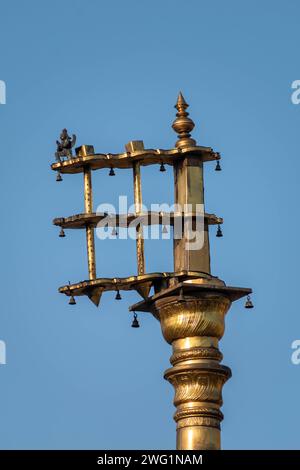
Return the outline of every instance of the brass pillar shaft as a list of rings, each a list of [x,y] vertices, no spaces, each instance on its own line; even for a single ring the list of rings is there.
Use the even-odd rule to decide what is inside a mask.
[[[87,225],[86,228],[87,253],[88,266],[89,278],[91,280],[96,279],[96,272],[95,251],[94,230],[92,226]],[[85,213],[92,213],[93,209],[92,184],[91,177],[91,169],[88,167],[84,167],[84,199]]]
[[[142,212],[142,195],[141,182],[140,163],[136,161],[133,165],[134,192],[135,213],[138,215]],[[137,259],[138,275],[141,275],[145,273],[145,267],[144,248],[143,227],[141,223],[136,226],[136,245]]]
[[[190,205],[192,212],[196,212],[198,205],[202,205],[203,213],[204,218],[204,195],[203,172],[203,162],[197,158],[189,157],[184,158],[174,165],[174,174],[175,204],[179,204],[181,211],[185,210],[186,205]],[[209,244],[208,225],[204,219],[203,245],[199,248],[190,250],[187,248],[189,241],[186,233],[179,239],[174,239],[174,271],[176,272],[184,270],[204,272],[210,274],[210,255]]]
[[[188,294],[183,301],[176,296],[163,298],[156,301],[152,312],[160,322],[163,335],[166,341],[172,345],[173,351],[170,361],[173,367],[165,371],[165,378],[174,386],[175,392],[174,403],[177,409],[174,418],[177,424],[177,450],[219,450],[221,445],[220,432],[220,423],[223,418],[220,408],[222,404],[222,386],[231,375],[229,368],[220,364],[222,355],[218,348],[218,342],[223,336],[225,315],[231,304],[229,299],[218,294],[210,294],[192,295]]]

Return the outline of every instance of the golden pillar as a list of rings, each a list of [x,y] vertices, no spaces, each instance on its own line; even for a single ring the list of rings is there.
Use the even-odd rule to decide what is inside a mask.
[[[94,228],[89,224],[87,222],[86,229],[87,253],[88,267],[89,279],[92,280],[96,279],[96,272],[95,251]],[[83,171],[84,183],[84,205],[86,214],[92,214],[93,210],[92,180],[91,175],[91,170],[90,166],[85,166]],[[86,154],[85,146],[81,147],[84,156]]]
[[[135,211],[137,218],[141,214],[142,210],[142,194],[141,183],[140,166],[140,162],[134,162],[133,165],[134,190]],[[142,223],[138,223],[136,230],[136,243],[137,259],[138,275],[141,275],[145,273],[145,267],[144,248],[143,227]]]
[[[195,224],[199,206],[204,217],[204,197],[203,164],[205,160],[194,155],[195,149],[200,149],[190,135],[194,125],[187,112],[188,105],[180,92],[176,105],[177,113],[172,127],[178,134],[176,145],[182,155],[173,162],[174,174],[175,202],[184,216],[182,226],[196,232],[202,231],[201,243],[190,249],[191,233],[185,230],[180,238],[173,240],[174,254],[174,273],[167,286],[157,290],[152,297],[131,307],[135,311],[150,311],[160,323],[164,338],[172,347],[171,366],[163,376],[173,385],[175,392],[174,403],[176,410],[174,417],[177,429],[177,450],[216,450],[221,448],[220,426],[223,416],[221,409],[223,384],[232,376],[229,368],[221,364],[223,356],[219,349],[219,340],[223,337],[225,326],[225,316],[233,301],[249,293],[249,289],[227,287],[223,281],[211,275],[208,221],[205,217],[201,229]],[[186,226],[185,205],[189,206],[192,215],[192,224]]]
[[[142,204],[143,206],[142,197],[141,174],[140,161],[134,161],[132,165],[133,169],[134,196],[135,212],[136,217],[139,218],[142,212]],[[142,222],[138,220],[136,228],[136,243],[137,265],[138,275],[143,275],[145,272],[144,240],[143,233],[143,226]],[[141,150],[140,151],[144,150],[144,146],[142,141],[132,141],[125,145],[127,153]]]
[[[173,386],[175,390],[174,404],[176,408],[175,418],[177,429],[177,449],[220,449],[220,423],[223,417],[220,408],[222,404],[222,387],[231,374],[230,369],[220,364],[222,357],[218,347],[218,342],[223,336],[225,315],[231,305],[229,299],[218,294],[190,292],[186,295],[182,287],[179,296],[167,296],[154,302],[154,315],[159,319],[165,340],[172,345],[173,353],[170,360],[173,367],[167,370],[164,376]],[[204,205],[203,161],[186,154],[174,166],[175,203],[183,207],[186,203],[191,206],[192,212],[196,212],[198,205]],[[186,232],[180,239],[174,241],[174,271],[196,271],[210,274],[210,257],[208,227],[204,222],[203,244],[196,250],[189,250]],[[183,149],[197,143],[191,138],[189,132],[195,127],[186,110],[188,106],[180,92],[175,108],[178,112],[172,127],[178,134],[179,139],[176,143],[176,147]]]
[[[84,177],[85,214],[64,218],[55,219],[54,223],[62,228],[86,229],[89,276],[91,280],[61,287],[60,292],[71,297],[69,304],[75,305],[74,296],[86,295],[98,306],[103,291],[117,290],[116,299],[120,299],[119,289],[136,290],[144,300],[130,307],[131,311],[151,312],[160,323],[164,338],[172,347],[171,366],[163,376],[173,385],[175,392],[174,403],[176,410],[174,417],[177,428],[177,450],[213,450],[221,448],[220,426],[223,416],[221,411],[223,386],[231,375],[230,369],[221,364],[222,354],[219,349],[219,341],[224,334],[225,316],[232,302],[250,294],[252,289],[226,286],[224,282],[211,274],[209,236],[209,225],[223,223],[221,219],[212,214],[204,214],[204,188],[203,167],[205,162],[217,160],[216,171],[220,170],[219,160],[220,156],[209,147],[198,146],[190,134],[195,126],[187,111],[188,105],[180,92],[176,105],[177,113],[172,126],[178,135],[175,147],[169,150],[144,149],[143,141],[132,141],[126,144],[126,154],[94,154],[93,146],[83,146],[76,150],[76,156],[65,161],[53,163],[52,169],[61,173],[76,173],[82,170]],[[122,278],[96,278],[94,235],[94,227],[105,215],[93,214],[91,171],[110,168],[132,169],[133,173],[136,228],[137,276]],[[174,169],[175,204],[180,211],[172,214],[170,225],[174,226],[180,214],[184,218],[179,221],[184,230],[180,237],[173,239],[174,273],[145,273],[143,223],[164,225],[164,213],[143,213],[141,178],[141,165],[160,165],[160,171],[165,171],[164,164],[172,165]],[[191,234],[200,235],[200,243],[191,245]],[[245,308],[253,308],[252,302],[248,296]],[[132,326],[139,327],[136,313]],[[122,216],[118,214],[116,224],[121,225]],[[203,217],[200,227],[196,224],[199,217]],[[217,236],[223,236],[219,225]],[[151,221],[153,214],[157,219]],[[185,205],[189,213],[187,218]]]
[[[166,297],[155,302],[153,306],[153,313],[160,322],[164,338],[172,347],[173,353],[170,360],[173,367],[167,370],[164,376],[173,386],[175,390],[174,403],[176,407],[175,419],[177,428],[177,449],[196,450],[201,449],[220,449],[220,423],[223,418],[220,408],[222,404],[222,387],[231,374],[230,369],[220,364],[222,356],[217,344],[224,334],[224,323],[225,315],[231,304],[227,297],[213,294],[195,294],[189,294],[182,298],[174,296]]]

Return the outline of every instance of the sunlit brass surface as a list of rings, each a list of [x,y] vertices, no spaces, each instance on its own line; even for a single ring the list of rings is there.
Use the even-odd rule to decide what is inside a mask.
[[[95,247],[94,234],[94,229],[92,225],[86,224],[86,232],[87,248],[88,270],[90,279],[95,279],[96,277]],[[85,210],[86,214],[91,214],[93,210],[92,191],[91,171],[89,167],[84,167],[84,198]]]
[[[141,184],[140,163],[136,161],[133,165],[134,194],[135,209],[135,213],[138,217],[142,210],[142,193]],[[145,266],[144,247],[143,228],[143,224],[139,223],[136,228],[136,240],[137,260],[138,274],[141,275],[145,273]]]
[[[186,102],[181,92],[180,91],[175,107],[177,110],[176,118],[172,125],[172,127],[177,134],[178,132],[178,140],[175,145],[179,148],[194,146],[196,145],[196,141],[191,137],[190,133],[193,129],[195,125],[191,118],[188,117],[189,113],[185,110],[190,106]]]
[[[248,294],[252,290],[225,286],[224,282],[210,275],[210,256],[208,226],[210,222],[205,217],[203,246],[196,250],[187,250],[186,237],[174,241],[174,271],[202,272],[197,279],[190,276],[183,280],[177,278],[151,297],[131,306],[131,310],[150,312],[159,320],[164,338],[172,346],[173,352],[170,360],[172,367],[165,372],[165,377],[174,387],[176,412],[174,416],[177,426],[177,450],[216,450],[221,448],[220,426],[223,416],[220,409],[222,405],[222,387],[231,374],[230,368],[220,364],[222,357],[218,344],[224,333],[225,316],[232,302]],[[203,161],[188,151],[173,162],[174,170],[175,203],[192,205],[193,212],[197,204],[204,204]],[[177,148],[186,149],[197,143],[189,135],[194,126],[186,111],[188,106],[181,93],[175,106],[178,111],[172,127],[178,134]]]
[[[173,353],[170,360],[173,367],[165,371],[165,377],[173,386],[175,390],[174,404],[177,408],[174,416],[177,426],[177,449],[193,450],[198,449],[214,450],[220,448],[220,423],[223,418],[220,408],[222,404],[222,386],[231,375],[230,369],[220,364],[222,357],[217,345],[224,332],[224,321],[225,315],[231,304],[229,299],[216,294],[203,293],[198,296],[194,293],[193,295],[186,295],[184,302],[178,301],[178,297],[169,297],[156,301],[153,305],[153,314],[159,319],[164,337],[172,345]]]
[[[95,154],[93,146],[84,145],[76,149],[76,155],[67,160],[54,163],[51,168],[61,174],[84,173],[85,213],[63,218],[57,218],[52,222],[63,229],[86,229],[88,258],[89,279],[81,282],[60,287],[59,292],[71,298],[75,296],[87,296],[97,306],[104,291],[136,290],[143,300],[131,306],[130,310],[136,312],[149,312],[159,321],[164,338],[172,346],[171,367],[163,375],[174,387],[176,412],[174,418],[177,425],[177,449],[195,450],[221,449],[220,426],[223,416],[220,409],[222,405],[222,387],[231,374],[230,369],[221,364],[222,354],[219,349],[219,341],[224,334],[225,316],[232,302],[251,293],[251,289],[228,286],[220,279],[211,275],[208,225],[222,224],[223,220],[215,215],[204,213],[203,163],[220,159],[220,155],[211,148],[197,145],[191,134],[195,125],[187,112],[188,105],[180,92],[175,106],[177,114],[172,126],[178,137],[176,148],[168,150],[158,149],[145,149],[142,141],[131,141],[126,146],[126,152],[115,154]],[[158,213],[142,212],[141,167],[153,164],[173,166],[174,176],[175,202],[181,206],[190,205],[189,215],[193,230],[196,220],[196,205],[203,205],[204,223],[204,245],[194,250],[187,250],[187,236],[173,242],[174,252],[174,272],[145,273],[143,225],[158,224],[175,226],[182,213]],[[105,218],[105,223],[112,227],[128,227],[138,215],[140,224],[137,228],[137,255],[138,275],[121,278],[96,278],[94,228]],[[105,169],[133,169],[135,214],[115,215],[93,213],[91,171]],[[170,216],[169,223],[165,220]]]
[[[204,205],[203,159],[200,159],[190,153],[186,158],[177,159],[174,163],[174,181],[175,203],[183,207],[188,204],[192,205],[192,210],[196,211],[197,205]],[[189,242],[186,233],[179,239],[174,239],[174,271],[185,269],[193,271],[193,269],[210,273],[210,258],[208,228],[207,218],[204,222],[203,245],[196,250],[190,250],[187,247]],[[187,109],[189,107],[180,91],[175,107],[177,110],[176,118],[172,126],[174,131],[178,133],[178,140],[175,146],[181,149],[187,148],[192,145],[196,145],[196,141],[192,139],[190,133],[193,129],[195,125],[190,117],[189,119]]]
[[[174,175],[175,203],[183,207],[189,203],[194,211],[196,211],[196,204],[204,205],[203,163],[202,161],[193,157],[181,159],[174,164]],[[210,273],[210,256],[208,230],[208,218],[205,218],[204,223],[203,243],[202,247],[196,250],[189,250],[186,245],[189,243],[186,232],[180,239],[174,239],[174,270],[197,270]]]
[[[170,150],[158,149],[150,149],[138,150],[131,152],[125,152],[117,154],[101,154],[77,155],[70,159],[63,162],[58,162],[51,165],[52,170],[57,171],[63,174],[67,173],[72,174],[83,172],[84,166],[89,166],[93,170],[113,167],[123,169],[130,169],[135,161],[139,161],[141,166],[164,163],[172,166],[176,160],[187,154],[197,157],[202,161],[214,161],[220,159],[220,155],[211,148],[210,147],[196,146],[189,146],[191,147],[168,149]]]
[[[159,298],[167,297],[171,295],[178,295],[179,290],[183,287],[185,291],[189,293],[196,290],[204,293],[209,292],[213,293],[217,290],[219,294],[227,296],[231,302],[239,299],[251,293],[251,289],[226,286],[224,282],[218,278],[201,272],[182,271],[178,272],[150,273],[142,275],[119,278],[99,278],[92,280],[87,280],[72,284],[68,284],[59,288],[59,292],[67,295],[82,296],[86,295],[90,298],[100,292],[122,290],[135,290],[142,296],[144,300],[131,306],[129,310],[148,312],[152,312],[152,304]],[[154,295],[149,297],[150,288],[154,288]]]
[[[232,302],[246,295],[252,290],[225,286],[223,281],[215,278],[193,279],[189,279],[165,290],[131,307],[135,311],[150,311],[160,323],[163,335],[166,341],[172,345],[173,352],[170,361],[173,367],[167,370],[164,376],[173,386],[175,390],[174,404],[176,408],[174,419],[177,425],[177,449],[194,450],[217,450],[221,447],[220,426],[223,416],[220,409],[222,405],[222,387],[231,374],[230,368],[220,364],[223,357],[218,346],[224,333],[225,323],[225,316]]]
[[[55,225],[67,229],[81,229],[85,228],[87,224],[95,228],[99,222],[101,222],[104,218],[109,227],[120,227],[127,228],[132,222],[136,220],[136,214],[113,214],[111,215],[103,213],[84,213],[82,214],[78,214],[68,217],[55,218],[52,223]],[[138,219],[142,221],[143,225],[158,224],[167,226],[169,221],[171,226],[173,226],[175,217],[183,217],[184,213],[150,212],[139,214]],[[223,219],[213,214],[209,214],[205,213],[204,217],[208,225],[219,225],[223,224]],[[197,218],[195,212],[190,214],[185,214],[193,219]]]
[[[149,290],[153,287],[156,294],[161,292],[166,293],[175,286],[180,285],[179,283],[186,280],[193,281],[191,280],[197,281],[197,285],[201,285],[203,284],[213,286],[224,286],[224,283],[217,278],[212,276],[208,277],[204,273],[196,272],[181,271],[181,272],[172,273],[168,272],[160,273],[150,273],[142,275],[125,277],[126,278],[98,278],[94,280],[88,280],[73,284],[68,284],[59,288],[59,292],[60,292],[68,296],[73,295],[77,296],[90,295],[94,290],[97,291],[101,288],[101,293],[105,291],[128,290],[137,290],[145,300],[148,300]],[[145,311],[151,311],[151,309],[146,309],[143,302],[140,309],[140,304],[135,304],[136,310]],[[144,290],[147,290],[146,295],[144,295]]]
[[[193,296],[195,294],[198,298],[202,294],[206,295],[207,293],[226,297],[232,302],[252,293],[251,288],[243,288],[232,286],[226,286],[223,280],[213,276],[209,276],[204,273],[184,271],[183,272],[167,273],[155,273],[156,276],[159,275],[169,279],[156,290],[154,295],[145,299],[142,301],[130,306],[130,310],[133,311],[149,312],[153,313],[153,304],[159,300],[165,298],[177,296],[179,297],[181,291],[189,296]],[[149,274],[146,276],[152,276],[155,274]],[[66,291],[68,286],[65,286]]]
[[[174,404],[176,408],[175,419],[177,426],[177,450],[213,450],[221,448],[220,423],[223,417],[220,408],[222,404],[222,387],[231,374],[230,369],[220,365],[222,356],[218,348],[218,341],[224,334],[224,317],[231,304],[228,296],[222,296],[219,290],[221,286],[215,286],[212,291],[191,284],[187,293],[183,282],[180,291],[165,292],[163,297],[154,298],[149,304],[153,315],[159,320],[164,338],[172,345],[173,353],[171,360],[173,367],[165,372],[165,378],[174,386],[175,392]],[[189,154],[174,163],[175,204],[191,204],[194,212],[197,204],[204,204],[203,161]],[[188,250],[186,235],[178,240],[174,239],[174,270],[203,271],[210,275],[210,258],[208,228],[207,220],[205,219],[203,245],[198,250]],[[172,128],[178,133],[177,148],[184,148],[197,144],[190,134],[194,127],[194,123],[188,116],[187,110],[188,106],[180,92],[176,105],[177,113]]]

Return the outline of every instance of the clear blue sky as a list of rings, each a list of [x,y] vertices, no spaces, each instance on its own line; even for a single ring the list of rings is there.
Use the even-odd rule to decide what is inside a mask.
[[[82,176],[66,177],[59,185],[49,168],[55,149],[55,141],[64,126],[78,135],[78,143],[93,144],[98,152],[121,152],[128,140],[143,139],[146,147],[172,148],[176,139],[171,127],[178,90],[183,90],[196,126],[193,135],[199,144],[211,146],[222,153],[223,173],[215,173],[213,163],[205,167],[206,210],[224,217],[224,239],[217,239],[211,231],[212,271],[229,285],[253,287],[255,310],[244,310],[242,300],[233,305],[227,317],[227,329],[221,344],[225,364],[232,368],[233,377],[224,387],[223,449],[299,448],[299,402],[300,366],[291,365],[291,342],[300,338],[299,301],[299,150],[300,106],[291,105],[291,82],[299,78],[299,2],[295,1],[143,1],[32,1],[0,0],[0,78],[7,84],[7,104],[0,106],[1,203],[1,289],[0,338],[7,343],[7,366],[0,366],[0,445],[2,449],[23,448],[143,448],[162,449],[175,447],[175,430],[172,386],[161,377],[169,364],[170,347],[163,341],[158,323],[148,314],[141,315],[141,329],[132,330],[128,306],[139,298],[133,293],[123,295],[123,302],[115,302],[113,293],[104,295],[99,310],[84,297],[72,308],[65,297],[57,293],[57,286],[87,278],[84,232],[68,232],[66,239],[60,239],[51,219],[82,212]],[[135,244],[130,241],[97,241],[97,276],[127,275],[135,272]],[[118,172],[114,179],[99,171],[94,178],[95,202],[113,202],[132,187],[131,172]],[[149,168],[143,171],[144,202],[172,201],[172,174]],[[172,269],[171,242],[149,241],[146,246],[148,272]]]

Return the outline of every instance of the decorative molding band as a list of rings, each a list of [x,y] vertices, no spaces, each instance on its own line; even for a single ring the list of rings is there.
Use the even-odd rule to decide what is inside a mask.
[[[182,420],[177,423],[177,430],[187,427],[196,426],[203,426],[216,428],[220,431],[220,421],[217,419],[212,418],[208,417],[192,417],[190,418],[186,418]]]
[[[181,362],[189,360],[203,359],[212,360],[219,362],[223,360],[223,355],[217,348],[211,347],[194,347],[194,348],[182,350],[178,350],[173,353],[170,359],[170,361],[173,366]]]
[[[174,420],[177,422],[188,418],[195,417],[200,417],[213,418],[219,421],[219,422],[223,420],[224,417],[222,412],[218,409],[217,408],[201,407],[197,407],[193,408],[187,408],[177,411],[174,415]]]

